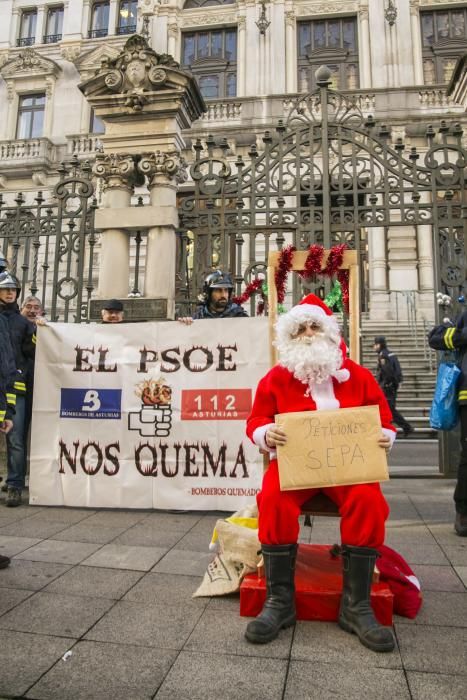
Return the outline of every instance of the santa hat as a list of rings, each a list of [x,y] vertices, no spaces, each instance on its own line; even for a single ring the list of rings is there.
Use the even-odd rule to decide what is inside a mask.
[[[278,342],[286,341],[296,334],[300,325],[304,323],[315,322],[321,326],[328,336],[338,344],[340,343],[340,333],[337,321],[331,310],[318,296],[310,293],[288,312],[280,316],[276,324],[276,335]]]

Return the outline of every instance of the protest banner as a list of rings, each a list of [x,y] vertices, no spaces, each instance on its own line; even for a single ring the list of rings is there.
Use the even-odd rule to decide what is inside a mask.
[[[281,490],[304,489],[385,481],[389,478],[385,450],[378,445],[377,440],[382,434],[379,410],[377,406],[364,406],[353,408],[344,408],[333,410],[279,414],[275,418],[275,422],[283,428],[287,436],[286,444],[277,448]]]
[[[262,476],[262,458],[257,448],[245,437],[245,426],[258,380],[268,370],[268,345],[267,320],[243,318],[195,321],[190,327],[176,322],[82,325],[53,323],[38,329],[31,447],[30,504],[93,507],[234,511],[254,501]]]

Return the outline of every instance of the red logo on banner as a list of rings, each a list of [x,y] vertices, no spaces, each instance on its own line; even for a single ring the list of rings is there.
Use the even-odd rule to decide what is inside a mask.
[[[249,414],[251,409],[252,397],[251,389],[201,389],[197,390],[182,390],[181,413],[181,420],[245,420]]]

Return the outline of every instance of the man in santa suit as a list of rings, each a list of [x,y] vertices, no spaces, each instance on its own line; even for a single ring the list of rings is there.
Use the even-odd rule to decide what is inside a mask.
[[[370,371],[347,358],[337,322],[330,309],[315,295],[309,294],[296,306],[280,317],[276,325],[276,339],[279,361],[259,382],[251,413],[247,421],[247,434],[254,443],[269,453],[269,466],[263,477],[262,489],[257,498],[259,513],[259,539],[261,543],[267,587],[267,598],[261,614],[248,624],[245,637],[252,643],[266,643],[277,637],[280,630],[296,623],[294,575],[301,506],[320,489],[280,491],[276,446],[286,444],[287,436],[282,428],[274,423],[275,414],[375,405],[379,407],[382,429],[378,443],[381,449],[390,449],[395,437],[391,413],[385,397]],[[376,621],[370,603],[370,589],[377,553],[376,548],[383,544],[386,520],[390,511],[378,483],[327,487],[322,489],[337,505],[339,510],[343,566],[343,590],[338,623],[345,631],[357,634],[362,644],[375,651],[392,651],[395,646],[391,628],[382,626]]]

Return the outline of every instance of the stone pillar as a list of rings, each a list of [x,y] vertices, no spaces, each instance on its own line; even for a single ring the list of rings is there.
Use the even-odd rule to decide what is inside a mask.
[[[187,180],[186,162],[180,157],[179,151],[166,152],[157,151],[150,154],[144,154],[138,165],[139,171],[148,177],[151,205],[157,213],[157,224],[148,228],[147,239],[145,279],[145,297],[167,299],[167,318],[174,318],[175,308],[175,282],[176,236],[175,231],[178,224],[178,215],[176,197],[178,184]]]
[[[84,0],[83,2],[82,21],[81,30],[83,38],[87,38],[90,28],[90,14],[91,10],[90,5],[90,0]]]
[[[35,44],[43,44],[43,37],[45,33],[45,6],[38,6],[37,11],[36,29]]]
[[[420,16],[419,13],[419,0],[410,0],[410,11],[411,33],[413,61],[414,79],[415,85],[424,85],[423,64],[421,46]]]
[[[244,15],[240,15],[238,18],[238,31],[237,62],[237,96],[241,97],[245,95],[246,83],[245,73],[246,69],[246,19]]]
[[[370,290],[370,319],[386,319],[390,317],[390,310],[387,279],[386,230],[382,227],[373,227],[368,229],[369,274]]]
[[[115,35],[116,33],[117,21],[117,17],[119,5],[119,0],[110,0],[109,14],[108,27],[108,35]]]
[[[358,17],[359,19],[359,34],[361,51],[360,58],[360,87],[366,89],[372,87],[371,70],[370,38],[369,25],[369,14],[368,5],[362,3],[359,7]]]
[[[171,22],[168,26],[168,54],[177,60],[179,59],[177,46],[178,42],[179,30],[177,22]]]
[[[294,10],[290,10],[285,13],[286,36],[285,38],[286,46],[285,50],[286,60],[286,93],[293,93],[297,92],[297,70],[296,47],[296,19]]]
[[[134,159],[130,154],[97,154],[96,160],[93,171],[96,176],[103,178],[104,184],[104,196],[103,207],[112,211],[112,222],[107,218],[106,228],[102,232],[99,272],[98,298],[119,297],[127,297],[129,289],[129,236],[126,229],[119,228],[119,212],[130,206],[133,189]]]

